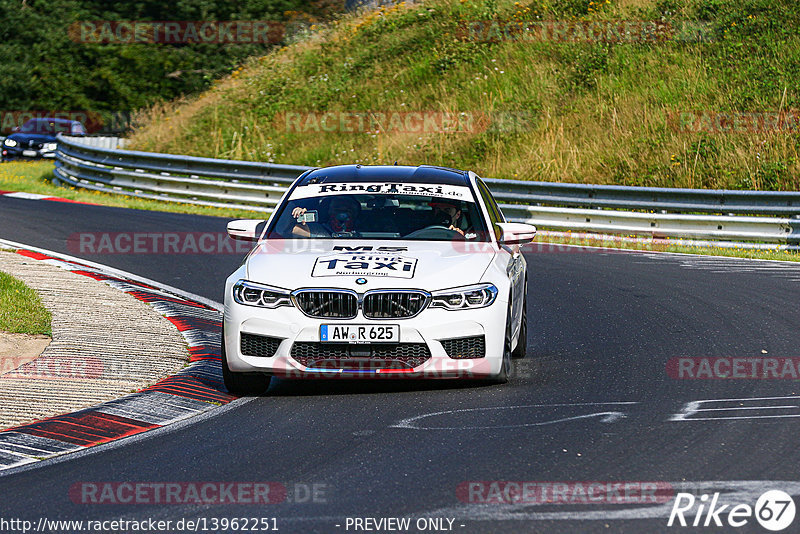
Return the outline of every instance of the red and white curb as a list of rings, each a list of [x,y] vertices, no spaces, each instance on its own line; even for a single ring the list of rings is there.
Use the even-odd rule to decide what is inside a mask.
[[[6,196],[4,197],[32,200],[42,200],[60,202],[81,204],[98,205],[90,203],[46,195],[33,193],[8,191],[0,191],[0,196]]]
[[[222,315],[217,306],[201,298],[193,298],[185,293],[123,275],[118,271],[92,263],[45,251],[18,248],[16,252],[29,258],[59,266],[72,272],[94,278],[150,304],[176,326],[189,346],[189,365],[177,373],[135,393],[85,409],[0,431],[0,470],[12,468],[127,437],[171,424],[208,411],[230,402],[236,398],[225,391],[221,374],[220,357],[220,336]]]

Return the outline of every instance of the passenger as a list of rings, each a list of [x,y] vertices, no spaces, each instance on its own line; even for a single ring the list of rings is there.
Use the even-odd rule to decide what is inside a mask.
[[[292,230],[292,235],[300,237],[328,237],[338,234],[354,233],[356,220],[361,210],[360,202],[349,196],[338,196],[331,199],[324,199],[321,204],[321,211],[327,214],[325,220],[311,223],[303,222],[297,222]],[[297,207],[292,210],[292,218],[297,219],[307,212],[307,208]]]

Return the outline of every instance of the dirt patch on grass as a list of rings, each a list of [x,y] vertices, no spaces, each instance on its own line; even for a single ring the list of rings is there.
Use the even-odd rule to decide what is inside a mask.
[[[0,376],[16,369],[23,365],[32,361],[42,354],[45,349],[51,342],[51,338],[43,335],[34,335],[0,332]]]

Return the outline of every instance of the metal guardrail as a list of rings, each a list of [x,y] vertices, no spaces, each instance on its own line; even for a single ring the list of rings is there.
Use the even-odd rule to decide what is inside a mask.
[[[308,168],[299,166],[237,161],[101,148],[85,145],[82,138],[59,135],[56,166],[56,179],[72,186],[124,194],[138,197],[219,207],[231,207],[261,211],[271,211],[293,180]]]
[[[622,234],[645,235],[657,238],[673,238],[715,240],[727,240],[735,242],[800,243],[800,219],[768,217],[707,215],[672,214],[593,209],[582,209],[501,204],[501,209],[507,218],[516,222],[528,222],[540,227],[558,230],[572,230],[605,234]]]
[[[127,139],[115,136],[94,135],[80,136],[80,143],[83,145],[101,148],[114,149],[124,149],[127,143]]]
[[[489,179],[485,180],[509,220],[534,224],[543,228],[592,232],[710,240],[733,240],[733,244],[748,242],[800,244],[800,192],[779,192],[654,188]],[[296,177],[312,167],[226,160],[113,149],[87,145],[84,138],[59,135],[55,175],[56,181],[78,187],[158,200],[270,212]]]
[[[652,210],[668,212],[680,212],[794,216],[800,214],[800,192],[753,191],[747,190],[719,190],[643,187],[523,181],[492,179],[484,179],[498,201],[534,203],[572,207],[613,208],[629,210]]]

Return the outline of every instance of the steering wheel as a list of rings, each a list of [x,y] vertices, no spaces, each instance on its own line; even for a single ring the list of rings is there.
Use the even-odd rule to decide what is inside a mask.
[[[444,226],[438,225],[431,225],[413,232],[405,236],[407,238],[427,238],[435,240],[448,240],[454,238],[465,240],[465,237],[459,232]]]

